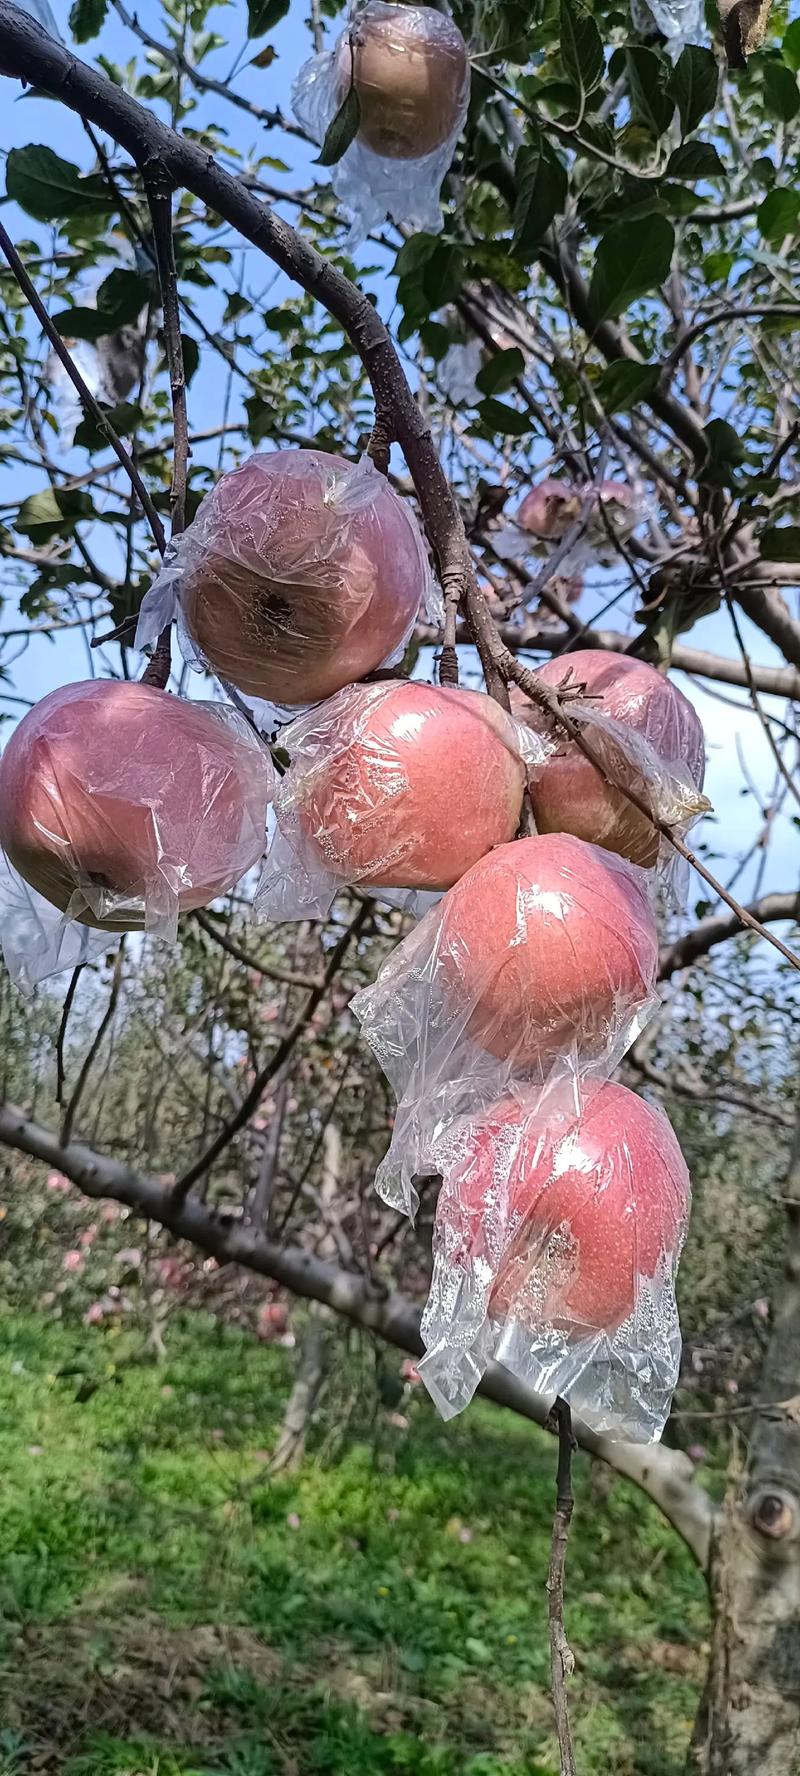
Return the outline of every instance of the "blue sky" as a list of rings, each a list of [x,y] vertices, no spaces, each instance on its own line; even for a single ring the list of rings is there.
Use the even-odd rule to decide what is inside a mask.
[[[705,823],[704,836],[711,849],[731,861],[754,841],[763,822],[757,801],[767,802],[774,777],[774,766],[765,736],[742,691],[678,680],[703,719],[708,741],[708,792],[716,808],[716,824]],[[87,167],[90,151],[78,120],[62,108],[35,98],[15,98],[10,83],[2,83],[4,148],[40,141]],[[245,157],[267,154],[285,159],[292,171],[284,175],[271,168],[266,176],[287,187],[308,184],[313,154],[295,139],[264,131],[255,121],[212,96],[203,99],[195,116],[225,127],[230,141]],[[291,79],[311,48],[302,0],[270,37],[278,56],[269,69],[241,68],[236,85],[260,104],[289,110]],[[83,642],[69,631],[52,643],[33,639],[14,667],[15,689],[21,697],[36,698],[68,679],[87,676],[87,655]],[[800,831],[792,818],[798,806],[789,799],[787,810],[775,822],[763,878],[763,889],[795,889],[800,878]],[[206,349],[190,392],[190,421],[195,428],[216,424],[223,411],[227,378],[223,363]],[[227,36],[229,46],[204,64],[207,71],[225,80],[245,40],[246,9],[241,0],[216,9],[209,22]],[[691,635],[691,644],[728,655],[737,652],[728,614],[719,612],[699,623]],[[248,287],[269,291],[269,304],[282,300],[290,287],[252,251],[246,258]],[[134,41],[113,13],[98,43],[89,47],[124,63],[134,51]],[[35,472],[0,466],[0,501],[16,500],[41,483]],[[768,641],[742,618],[742,627],[754,661],[782,663]],[[3,219],[14,237],[31,238],[36,227],[11,205],[5,205]],[[393,289],[389,278],[371,278],[384,317],[392,322]],[[588,621],[604,596],[602,585],[588,592],[579,613]],[[14,626],[13,582],[6,572],[5,628]],[[736,887],[744,897],[751,891],[759,861],[757,856]],[[85,452],[61,453],[58,458],[65,468],[84,469]],[[68,0],[54,0],[54,12],[67,39]],[[156,7],[139,5],[141,20],[155,30]],[[197,306],[209,321],[214,298],[198,293]],[[231,392],[231,417],[240,413],[240,397],[235,385]],[[228,288],[234,287],[240,261],[223,275]],[[764,707],[785,718],[785,707],[766,697]],[[216,445],[211,456],[195,452],[195,460],[216,461]],[[369,247],[363,262],[375,263],[375,248]],[[755,793],[745,785],[742,756]],[[723,703],[710,694],[716,689],[729,701]],[[196,680],[192,689],[204,695],[202,681]],[[109,554],[105,563],[112,569],[119,563]],[[731,867],[719,866],[724,879]],[[102,547],[110,549],[105,529]],[[616,612],[608,621],[618,625]]]

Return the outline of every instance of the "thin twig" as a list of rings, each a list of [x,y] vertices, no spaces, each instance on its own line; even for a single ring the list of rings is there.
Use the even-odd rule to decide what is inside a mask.
[[[232,957],[245,967],[276,983],[313,990],[321,984],[321,977],[266,964],[239,945],[206,913],[196,909],[193,916],[195,920],[209,937]]]
[[[246,1126],[271,1081],[284,1065],[336,974],[344,955],[352,940],[357,938],[372,912],[372,902],[367,900],[362,903],[349,927],[345,930],[331,953],[322,978],[311,990],[295,1022],[273,1051],[268,1062],[259,1072],[237,1111],[206,1150],[175,1184],[171,1193],[173,1200],[179,1203],[185,1200],[194,1184],[211,1167],[237,1134]]]
[[[164,339],[170,380],[173,421],[173,464],[170,494],[171,534],[173,539],[185,529],[189,449],[186,389],[180,319],[180,310],[172,224],[172,184],[166,177],[159,162],[145,169],[144,181],[151,217],[164,320]],[[150,662],[143,674],[142,681],[162,689],[168,684],[171,668],[171,625],[167,624],[159,637]]]
[[[126,472],[139,499],[160,553],[164,555],[166,544],[165,532],[158,513],[136,467],[103,410],[83,380],[39,296],[4,226],[0,221],[0,247],[18,284],[51,344],[52,348],[76,390],[82,405],[108,441]]]
[[[81,962],[73,971],[65,998],[56,1043],[56,1102],[60,1108],[64,1108],[65,1067],[64,1054],[67,1029],[70,1015],[81,973],[86,964]]]
[[[76,1114],[93,1065],[104,1037],[116,1010],[122,979],[122,968],[124,953],[124,936],[120,941],[115,960],[111,987],[107,1006],[84,1060],[73,1092],[65,1113],[60,1135],[62,1145],[67,1146],[70,1142]]]
[[[574,1670],[575,1661],[566,1634],[564,1623],[564,1578],[567,1548],[574,1501],[571,1480],[572,1453],[575,1446],[569,1404],[559,1396],[555,1403],[551,1415],[558,1433],[558,1453],[555,1509],[547,1585],[551,1659],[551,1686],[560,1761],[561,1776],[576,1776],[566,1685]]]

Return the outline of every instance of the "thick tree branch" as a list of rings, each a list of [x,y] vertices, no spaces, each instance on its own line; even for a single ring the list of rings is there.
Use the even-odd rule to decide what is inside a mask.
[[[420,1311],[405,1298],[374,1286],[366,1276],[348,1272],[299,1248],[270,1241],[256,1225],[210,1207],[193,1194],[180,1201],[170,1187],[74,1140],[65,1148],[55,1134],[9,1103],[0,1105],[0,1145],[25,1153],[69,1178],[91,1199],[112,1198],[225,1263],[235,1263],[278,1282],[296,1295],[324,1303],[340,1315],[413,1356],[421,1356]],[[706,1567],[715,1509],[708,1495],[695,1481],[689,1458],[665,1446],[616,1443],[576,1421],[574,1427],[580,1447],[640,1487],[656,1504],[690,1548],[703,1571]],[[550,1409],[543,1398],[524,1386],[499,1364],[490,1363],[479,1389],[483,1396],[544,1427]]]
[[[659,979],[667,980],[680,969],[698,960],[718,944],[728,941],[741,933],[741,919],[730,912],[721,912],[705,919],[671,945],[663,946],[660,952]],[[800,893],[771,893],[752,903],[745,911],[760,925],[783,921],[800,921]]]

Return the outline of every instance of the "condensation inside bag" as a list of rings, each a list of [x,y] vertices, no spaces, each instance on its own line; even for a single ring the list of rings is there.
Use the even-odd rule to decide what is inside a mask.
[[[354,247],[387,217],[416,231],[435,235],[443,227],[439,196],[466,118],[470,92],[469,63],[464,41],[451,19],[431,8],[385,4],[383,0],[370,0],[365,8],[353,10],[348,30],[341,35],[332,51],[312,56],[299,71],[292,88],[292,106],[298,122],[320,145],[346,96],[354,68],[362,118],[357,135],[331,170],[332,187],[351,226],[347,244]],[[350,32],[357,33],[351,60]]]
[[[449,888],[486,852],[513,839],[519,825],[527,770],[542,762],[553,743],[511,717],[483,693],[431,686],[417,681],[398,680],[380,684],[351,686],[294,723],[280,736],[292,762],[275,791],[276,824],[256,898],[257,916],[274,920],[325,917],[336,894],[346,885],[361,884],[371,891],[408,890],[430,894]]]
[[[390,1147],[377,1172],[376,1188],[387,1203],[412,1215],[419,1199],[414,1180],[436,1170],[435,1149],[452,1120],[484,1109],[516,1085],[541,1090],[559,1081],[606,1079],[655,1010],[658,942],[652,903],[653,876],[617,856],[567,835],[548,835],[502,845],[474,865],[391,954],[372,985],[355,995],[351,1005],[366,1039],[395,1090],[398,1106]]]
[[[0,837],[11,868],[13,921],[2,932],[9,967],[31,982],[70,964],[75,945],[83,958],[84,931],[98,925],[108,932],[137,929],[174,940],[179,912],[206,905],[233,886],[263,855],[274,772],[267,751],[237,711],[215,705],[185,702],[141,683],[99,680],[63,687],[40,701],[11,736],[0,763]],[[19,876],[34,890],[34,898],[16,891]],[[41,914],[40,895],[53,908],[53,917]]]
[[[497,1361],[551,1402],[560,1394],[594,1428],[621,1438],[648,1442],[661,1434],[678,1374],[681,1339],[673,1284],[688,1221],[690,1190],[688,1174],[675,1136],[664,1114],[618,1084],[580,1086],[574,1096],[560,1088],[543,1101],[509,1099],[446,1129],[432,1155],[443,1178],[436,1212],[433,1279],[421,1327],[426,1353],[419,1370],[443,1418],[467,1406],[490,1359]]]
[[[204,498],[190,527],[170,550],[141,607],[135,643],[140,650],[154,647],[164,625],[176,619],[182,654],[196,670],[210,670],[242,692],[260,727],[285,719],[401,656],[421,609],[435,620],[441,607],[422,535],[410,504],[400,499],[366,455],[356,464],[321,451],[283,450],[256,454],[224,476]]]

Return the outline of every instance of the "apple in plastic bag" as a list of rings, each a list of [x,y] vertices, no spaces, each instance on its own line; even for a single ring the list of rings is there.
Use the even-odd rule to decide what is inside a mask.
[[[309,764],[304,770],[301,745],[294,798],[302,834],[325,867],[343,879],[385,886],[431,889],[449,889],[480,856],[514,838],[520,818],[525,779],[514,723],[500,706],[483,693],[400,681],[347,688],[310,719]]]
[[[613,1049],[621,1031],[653,997],[659,947],[646,874],[620,858],[573,837],[559,834],[522,839],[494,850],[466,873],[441,904],[434,966],[446,1004],[465,1019],[466,1032],[481,1048],[536,1078],[545,1078],[557,1057],[574,1052],[585,1063]]]
[[[703,727],[691,703],[675,685],[644,661],[602,650],[585,649],[551,660],[535,670],[534,676],[550,688],[584,685],[593,710],[619,723],[646,742],[668,771],[671,766],[687,773],[698,790],[702,792],[705,764]],[[572,742],[563,737],[556,752],[530,772],[529,789],[536,826],[541,833],[566,832],[617,853],[648,869],[657,862],[660,840],[658,830],[627,798],[622,790],[612,786]],[[641,791],[641,772],[633,763],[628,770],[619,752],[609,750],[600,731],[586,728],[589,743],[607,753],[610,768]],[[538,733],[552,733],[548,720],[517,688],[510,694],[513,713]],[[654,785],[656,807],[659,784]]]
[[[180,545],[181,595],[185,625],[193,645],[215,673],[247,695],[283,705],[312,704],[379,667],[405,640],[428,587],[428,567],[424,544],[413,512],[369,462],[357,464],[319,450],[287,450],[255,455],[221,478],[204,500]]]
[[[587,1087],[579,1111],[565,1095],[532,1112],[510,1099],[492,1109],[460,1136],[458,1157],[448,1171],[437,1209],[436,1245],[454,1267],[492,1276],[488,1308],[494,1318],[514,1318],[532,1332],[551,1323],[575,1337],[596,1331],[613,1334],[635,1311],[641,1279],[673,1274],[686,1231],[691,1193],[688,1171],[676,1137],[664,1113],[621,1085],[610,1083]]]
[[[450,18],[431,7],[384,4],[379,0],[362,11],[338,47],[336,63],[338,98],[343,102],[352,82],[358,96],[360,112],[358,139],[377,155],[386,159],[417,160],[443,146],[458,128],[468,77],[468,54],[462,34]]]
[[[0,759],[0,844],[19,875],[50,902],[85,924],[112,931],[143,928],[176,908],[183,911],[203,906],[231,888],[262,853],[274,772],[267,752],[233,712],[183,700],[141,683],[98,680],[68,685],[42,698],[15,729]]]

